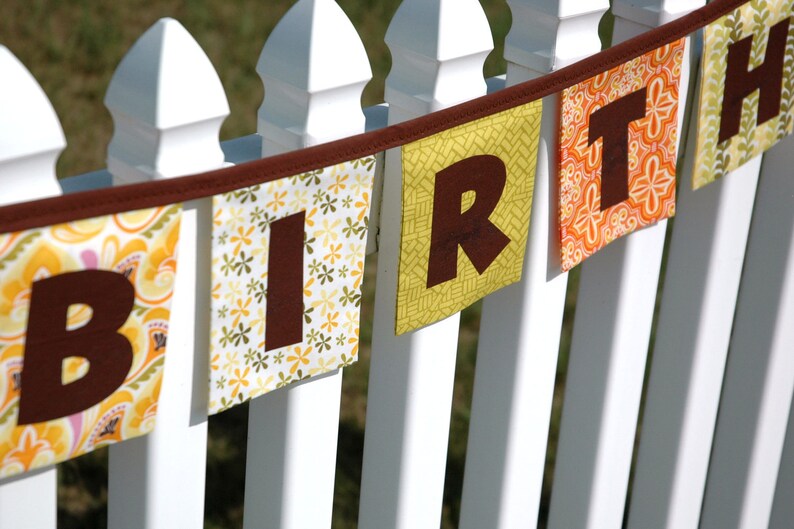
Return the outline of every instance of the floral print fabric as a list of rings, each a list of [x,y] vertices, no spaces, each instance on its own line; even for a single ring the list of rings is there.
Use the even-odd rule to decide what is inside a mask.
[[[149,433],[154,427],[168,333],[169,311],[176,269],[176,251],[179,232],[180,206],[174,206],[124,213],[14,233],[0,235],[0,396],[0,478],[70,459],[103,446]],[[20,397],[24,379],[24,351],[32,285],[34,281],[70,272],[95,269],[112,271],[123,275],[134,285],[135,297],[132,312],[118,332],[131,343],[133,355],[132,367],[122,385],[103,401],[82,412],[64,418],[20,426],[17,422]],[[65,385],[85,375],[91,367],[85,359],[73,355],[63,362],[62,381]],[[68,313],[67,329],[80,328],[92,319],[92,310],[85,305],[72,305]]]
[[[675,205],[675,170],[677,146],[679,84],[685,40],[679,40],[564,90],[561,96],[560,159],[560,221],[562,270],[567,271],[612,241],[635,230],[674,215]],[[644,87],[647,92],[645,117],[628,123],[628,181],[629,199],[600,211],[603,143],[600,139],[589,145],[588,138],[591,115],[599,109]]]
[[[375,157],[366,157],[315,171],[254,186],[215,197],[214,203],[210,396],[210,413],[214,414],[272,390],[309,377],[350,365],[358,358],[359,322],[368,217],[375,165]],[[270,224],[301,211],[305,212],[304,229],[302,342],[265,351]]]

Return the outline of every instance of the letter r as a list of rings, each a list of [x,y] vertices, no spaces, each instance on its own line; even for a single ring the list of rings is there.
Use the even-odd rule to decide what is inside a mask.
[[[476,155],[459,161],[436,173],[433,204],[431,242],[428,267],[427,289],[457,277],[457,266],[458,246],[462,248],[479,274],[483,273],[510,242],[509,238],[488,219],[500,200],[506,181],[506,168],[501,159],[492,155]],[[461,212],[463,196],[466,191],[475,191],[475,201],[467,211]]]

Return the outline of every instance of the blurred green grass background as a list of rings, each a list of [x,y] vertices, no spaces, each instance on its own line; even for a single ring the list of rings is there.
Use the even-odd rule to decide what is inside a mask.
[[[8,47],[34,75],[49,96],[62,123],[69,144],[57,164],[58,176],[65,177],[104,167],[106,148],[112,134],[112,120],[102,101],[114,69],[135,40],[159,18],[168,16],[179,20],[205,50],[218,72],[230,101],[231,113],[220,132],[222,141],[256,131],[256,114],[264,92],[255,68],[264,41],[294,0],[239,0],[234,2],[158,0],[91,1],[87,0],[6,0],[0,8],[0,43]],[[361,361],[344,372],[333,528],[338,529],[356,528],[368,379],[375,263],[377,256],[370,256],[364,286],[366,293],[362,316]],[[241,527],[248,407],[243,405],[210,419],[205,524],[208,529]],[[442,528],[456,527],[459,514],[480,309],[479,303],[462,313],[443,511]],[[102,450],[59,466],[59,528],[106,528],[107,472],[107,450]],[[392,61],[383,38],[400,0],[338,0],[363,39],[373,70],[373,80],[364,91],[364,107],[383,101],[383,84]],[[571,273],[557,381],[541,518],[545,518],[553,464],[578,273]],[[505,0],[481,0],[494,34],[495,48],[487,60],[484,73],[487,77],[504,73],[503,42],[512,20]],[[601,33],[608,36],[612,25],[606,16]]]

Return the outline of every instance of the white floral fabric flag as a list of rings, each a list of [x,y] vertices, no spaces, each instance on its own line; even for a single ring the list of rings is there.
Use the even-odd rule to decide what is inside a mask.
[[[210,387],[209,413],[214,414],[280,387],[356,362],[358,352],[360,307],[368,218],[375,166],[374,155],[310,172],[265,183],[214,197]]]

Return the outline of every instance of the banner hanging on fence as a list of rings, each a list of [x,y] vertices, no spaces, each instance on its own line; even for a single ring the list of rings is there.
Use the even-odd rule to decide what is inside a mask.
[[[274,180],[376,154],[385,150],[405,145],[459,126],[490,117],[555,93],[591,77],[593,72],[609,70],[663,45],[680,39],[743,6],[761,6],[764,2],[751,3],[746,0],[716,0],[675,20],[585,59],[545,75],[425,116],[351,137],[308,148],[201,174],[165,179],[133,185],[81,192],[61,197],[43,199],[0,207],[0,234],[121,212],[161,206],[235,191]],[[789,5],[776,0],[772,5]],[[787,56],[792,52],[787,42]]]
[[[217,196],[214,201],[210,399],[210,413],[214,414],[279,387],[349,365],[357,360],[361,295],[370,198],[372,193],[375,157],[368,157]]]
[[[403,171],[402,226],[398,280],[396,333],[400,334],[440,320],[463,309],[490,293],[520,279],[526,244],[537,154],[542,107],[541,101],[535,101],[440,133],[404,146],[402,151]]]
[[[700,87],[697,147],[692,186],[697,189],[738,168],[756,156],[766,151],[791,132],[794,125],[794,25],[792,21],[793,0],[753,0],[727,14],[705,28]]]
[[[561,97],[560,154],[560,226],[562,271],[567,271],[617,238],[673,215],[675,206],[675,172],[678,132],[679,85],[685,40],[681,39],[564,90]]]
[[[176,270],[176,254],[181,206],[142,210],[0,235],[0,455],[0,478],[71,459],[103,446],[149,433],[154,425],[167,340],[171,298]]]

